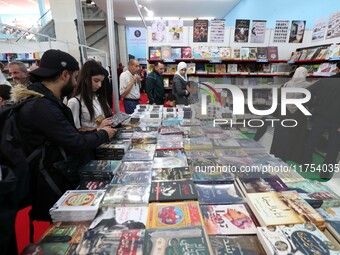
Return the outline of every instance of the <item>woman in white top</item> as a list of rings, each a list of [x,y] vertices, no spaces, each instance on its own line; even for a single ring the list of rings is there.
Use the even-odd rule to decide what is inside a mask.
[[[86,131],[95,129],[110,125],[112,124],[111,115],[112,117],[112,111],[107,103],[105,90],[102,86],[102,83],[105,77],[105,72],[102,66],[95,61],[91,60],[85,63],[80,71],[76,88],[74,92],[74,96],[68,101],[67,106],[71,109],[76,127],[80,130]]]

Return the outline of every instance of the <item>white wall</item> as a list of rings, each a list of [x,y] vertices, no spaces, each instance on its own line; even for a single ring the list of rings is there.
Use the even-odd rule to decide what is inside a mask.
[[[55,21],[55,27],[56,37],[58,40],[67,41],[73,43],[78,44],[77,29],[74,20],[77,19],[75,1],[65,0],[50,0],[51,10],[52,16]],[[80,60],[80,54],[78,46],[74,45],[70,45],[68,52],[77,59]]]

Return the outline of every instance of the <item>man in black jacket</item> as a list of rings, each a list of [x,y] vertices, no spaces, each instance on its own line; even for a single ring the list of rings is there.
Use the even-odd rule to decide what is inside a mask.
[[[43,156],[33,162],[34,175],[33,182],[33,190],[32,219],[50,221],[49,210],[65,191],[69,189],[75,189],[79,181],[79,168],[93,158],[92,152],[96,147],[105,142],[109,142],[115,133],[114,129],[110,127],[105,127],[97,131],[82,133],[78,131],[74,124],[72,113],[69,108],[62,103],[61,98],[69,93],[73,90],[71,78],[73,73],[79,69],[78,63],[72,56],[65,52],[58,50],[47,50],[41,58],[40,67],[29,73],[34,81],[28,88],[24,87],[16,87],[13,91],[12,100],[19,101],[28,97],[34,97],[21,108],[18,114],[18,126],[21,135],[24,139],[24,146],[28,155],[37,148],[42,147],[45,153],[43,162],[40,162]]]
[[[312,127],[309,138],[306,143],[304,155],[304,167],[308,172],[308,169],[313,170],[312,159],[313,152],[318,142],[326,129],[328,132],[328,142],[325,160],[324,160],[322,169],[320,172],[320,177],[326,179],[331,178],[333,172],[339,172],[334,168],[338,167],[337,163],[337,158],[339,150],[340,138],[340,63],[339,61],[337,64],[337,74],[328,78],[321,79],[317,82],[309,87],[308,89],[311,93],[311,105],[313,109],[312,114]]]
[[[164,71],[164,64],[163,64],[159,62],[155,62],[154,70],[147,76],[146,83],[146,91],[148,96],[149,102],[149,104],[163,105],[165,97],[164,86],[163,76],[162,75]]]

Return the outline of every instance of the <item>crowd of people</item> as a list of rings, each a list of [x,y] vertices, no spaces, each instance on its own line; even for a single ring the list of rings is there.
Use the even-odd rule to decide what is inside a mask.
[[[67,189],[75,189],[79,181],[78,169],[90,160],[94,159],[93,150],[101,144],[110,141],[117,130],[111,127],[112,105],[107,98],[112,98],[112,91],[106,89],[105,80],[108,76],[107,72],[97,61],[89,60],[80,68],[76,59],[68,53],[58,50],[48,50],[43,55],[38,68],[28,72],[26,65],[20,62],[12,62],[8,65],[9,73],[13,80],[13,85],[3,82],[0,86],[0,105],[11,104],[32,97],[19,111],[17,117],[19,133],[25,138],[24,147],[27,155],[40,147],[44,148],[44,161],[33,160],[30,165],[34,171],[32,198],[32,207],[31,218],[38,220],[50,221],[49,209]],[[312,154],[320,138],[326,129],[329,135],[327,153],[324,164],[335,164],[339,150],[340,132],[340,120],[338,112],[340,108],[340,87],[337,83],[340,76],[340,63],[337,64],[337,75],[312,84],[306,81],[307,71],[304,67],[298,68],[291,80],[283,86],[288,87],[298,87],[307,88],[311,93],[312,97],[310,103],[313,114],[311,121],[311,133],[307,135],[307,118],[293,105],[287,105],[287,117],[297,120],[298,126],[289,130],[289,138],[290,154],[288,158],[297,162],[308,164],[312,163]],[[167,107],[173,107],[177,104],[189,105],[190,87],[187,75],[187,64],[183,62],[179,63],[173,79],[171,93],[165,93],[163,76],[164,64],[160,62],[154,63],[154,70],[147,75],[141,70],[139,62],[132,58],[124,71],[120,69],[119,82],[119,92],[126,113],[132,114],[140,101],[141,93],[146,92],[149,104]],[[7,245],[9,245],[15,250],[15,235]],[[36,170],[42,167],[49,177]],[[290,95],[291,98],[297,98],[301,95]],[[330,174],[326,173],[322,177],[328,178]],[[56,187],[50,184],[51,179]],[[145,88],[141,85],[145,81]]]

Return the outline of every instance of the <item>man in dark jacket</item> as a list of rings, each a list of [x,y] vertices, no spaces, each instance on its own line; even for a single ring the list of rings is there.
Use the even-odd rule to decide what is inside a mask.
[[[340,83],[340,61],[337,64],[337,74],[328,78],[321,79],[317,82],[309,87],[308,89],[311,93],[312,119],[312,127],[309,138],[306,143],[304,155],[304,166],[307,171],[312,169],[311,165],[312,161],[312,156],[315,148],[326,129],[328,132],[328,142],[325,160],[324,159],[322,170],[320,173],[320,177],[326,179],[331,178],[333,172],[339,172],[335,169],[337,162],[337,158],[339,150],[340,138]]]
[[[65,52],[58,50],[47,50],[41,58],[40,67],[30,73],[31,77],[35,82],[28,87],[16,87],[13,91],[12,100],[19,101],[28,97],[34,97],[21,108],[18,114],[18,126],[21,136],[25,138],[24,142],[24,146],[28,155],[37,148],[42,147],[44,152],[40,158],[32,162],[34,171],[32,201],[32,219],[50,221],[49,210],[65,191],[69,189],[75,189],[79,181],[79,168],[92,159],[92,150],[104,142],[109,142],[116,131],[110,127],[105,127],[97,131],[82,133],[78,131],[74,124],[72,113],[69,108],[62,103],[61,98],[69,93],[73,88],[71,79],[72,73],[79,69],[78,63],[72,56]],[[42,157],[44,162],[40,162]]]
[[[149,104],[163,105],[165,97],[164,86],[163,76],[162,75],[164,71],[164,64],[163,64],[159,62],[155,62],[154,70],[147,76],[146,83],[146,91],[148,96],[149,102]]]

